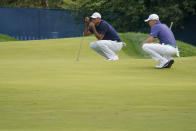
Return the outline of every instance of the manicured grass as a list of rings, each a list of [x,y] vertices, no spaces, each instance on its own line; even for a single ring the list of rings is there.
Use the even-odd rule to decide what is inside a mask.
[[[170,69],[157,70],[152,68],[157,64],[150,59],[136,59],[121,51],[119,53],[120,61],[107,61],[98,55],[89,48],[89,43],[95,39],[92,37],[85,37],[81,52],[80,61],[76,63],[75,59],[81,38],[74,38],[55,40],[5,42],[0,43],[0,131],[94,131],[186,131],[192,131],[196,130],[195,120],[196,122],[196,80],[196,57],[176,58],[174,66]]]

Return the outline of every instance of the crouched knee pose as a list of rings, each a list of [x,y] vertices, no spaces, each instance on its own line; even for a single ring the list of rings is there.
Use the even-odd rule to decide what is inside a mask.
[[[154,67],[160,69],[163,68],[170,68],[174,62],[174,59],[171,57],[174,55],[179,55],[178,52],[178,51],[175,38],[171,30],[167,25],[163,24],[159,21],[159,16],[155,14],[151,14],[148,19],[145,20],[145,22],[149,22],[148,23],[151,28],[151,30],[150,37],[143,42],[143,46],[142,47],[144,51],[151,55],[151,56],[155,61],[159,61],[159,64]],[[153,43],[154,38],[158,38],[159,40],[159,42],[155,43]]]
[[[98,40],[99,41],[97,41],[90,43],[90,47],[95,51],[106,58],[108,60],[117,60],[119,59],[117,54],[114,52],[120,51],[123,45],[125,45],[126,44],[122,42],[114,28],[108,23],[105,21],[101,19],[101,15],[97,12],[96,12],[91,15],[92,21],[90,21],[89,17],[86,17],[85,20],[85,26],[84,35],[90,35],[92,32]]]

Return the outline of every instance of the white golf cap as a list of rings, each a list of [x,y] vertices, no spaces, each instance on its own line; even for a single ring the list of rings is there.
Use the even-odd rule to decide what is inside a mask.
[[[159,20],[159,16],[156,14],[153,14],[149,15],[148,19],[145,20],[145,22],[147,22],[151,20]]]
[[[100,13],[96,12],[92,14],[91,18],[101,18],[101,17]]]

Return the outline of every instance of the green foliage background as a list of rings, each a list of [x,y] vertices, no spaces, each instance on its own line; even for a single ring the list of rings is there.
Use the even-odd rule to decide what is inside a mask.
[[[175,22],[174,27],[183,27],[183,21],[185,18],[196,14],[196,1],[194,0],[171,0],[173,1],[167,0],[114,0],[78,0],[78,4],[76,4],[76,9],[81,12],[82,16],[89,15],[95,11],[97,11],[101,13],[108,21],[112,23],[115,28],[119,31],[123,32],[132,31],[144,31],[146,30],[146,26],[144,22],[144,19],[148,17],[148,15],[152,13],[156,13],[160,16],[160,20],[165,23],[169,25],[171,21]],[[110,14],[109,16],[107,15]]]

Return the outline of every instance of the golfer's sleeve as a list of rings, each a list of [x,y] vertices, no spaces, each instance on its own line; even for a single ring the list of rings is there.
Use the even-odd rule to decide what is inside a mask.
[[[98,33],[105,35],[105,34],[109,28],[106,24],[102,24],[104,25],[101,25],[100,32]]]
[[[157,38],[159,31],[156,27],[152,27],[151,30],[150,36]]]

